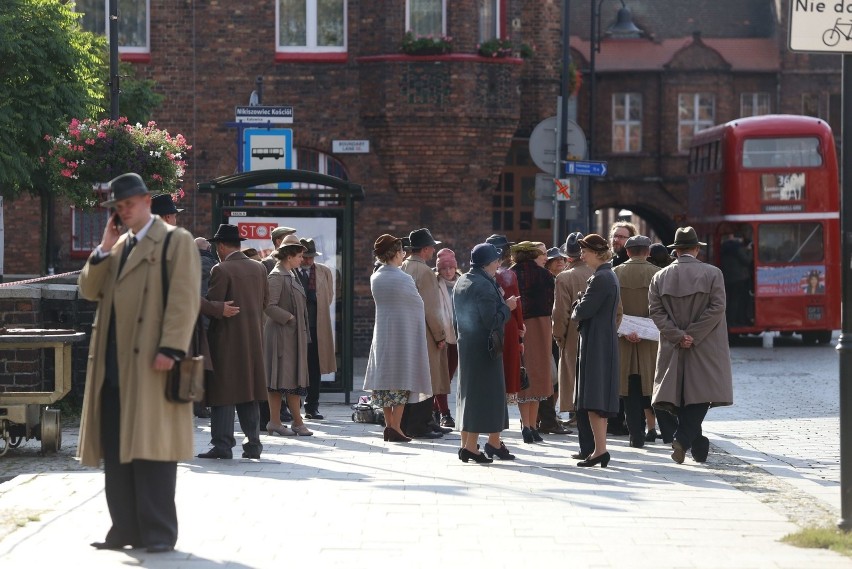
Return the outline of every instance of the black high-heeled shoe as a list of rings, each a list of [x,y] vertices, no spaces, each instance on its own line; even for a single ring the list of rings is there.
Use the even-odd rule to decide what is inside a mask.
[[[593,458],[588,458],[582,461],[577,463],[577,467],[592,467],[600,463],[602,468],[606,468],[611,458],[609,453],[606,452]]]
[[[530,429],[534,441],[537,442],[543,442],[544,440],[539,433],[540,432],[536,429]]]
[[[481,453],[474,453],[464,448],[462,448],[459,453],[459,457],[463,462],[467,463],[471,459],[477,463],[484,464],[488,464],[493,462],[493,459],[487,457]]]
[[[492,458],[495,456],[502,460],[514,460],[515,456],[510,453],[503,442],[501,441],[499,448],[496,448],[486,442],[484,449],[484,453],[490,458],[494,459]]]
[[[532,433],[532,429],[528,427],[522,427],[522,437],[524,443],[531,443],[535,442],[535,440]]]
[[[657,429],[650,429],[646,434],[644,438],[645,442],[655,442],[657,438],[661,438],[658,434],[656,430]]]

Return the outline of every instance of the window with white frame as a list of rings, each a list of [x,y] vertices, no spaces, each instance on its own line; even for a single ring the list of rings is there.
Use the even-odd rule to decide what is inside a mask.
[[[410,31],[416,36],[427,36],[440,37],[446,35],[446,0],[406,0],[406,31]]]
[[[89,210],[71,207],[71,227],[72,231],[70,249],[71,254],[75,256],[86,256],[97,247],[101,240],[105,225],[110,213],[107,208],[99,207]]]
[[[741,93],[740,116],[745,117],[763,115],[771,114],[771,100],[770,93],[760,92],[754,93]]]
[[[296,169],[324,174],[345,180],[349,180],[348,175],[343,164],[333,156],[308,148],[295,148],[293,169]],[[315,184],[299,183],[294,183],[292,186],[302,188],[311,188],[320,187]]]
[[[496,38],[500,38],[500,0],[478,0],[479,8],[479,43],[484,42]]]
[[[276,0],[276,36],[277,52],[345,52],[347,43],[347,0]]]
[[[150,53],[150,0],[118,0],[118,14],[119,52],[124,53]],[[103,34],[109,37],[108,6],[110,0],[76,0],[74,11],[82,14],[81,24],[84,29],[93,33]]]
[[[642,95],[638,93],[614,93],[612,100],[612,151],[618,153],[640,152],[642,148]]]
[[[715,125],[715,96],[711,93],[681,93],[678,97],[678,148],[680,152],[687,152],[694,134],[701,130]]]

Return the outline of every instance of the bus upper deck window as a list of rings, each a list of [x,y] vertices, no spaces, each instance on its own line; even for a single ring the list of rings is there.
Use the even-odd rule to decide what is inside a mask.
[[[756,169],[804,167],[816,167],[822,165],[822,157],[819,151],[819,140],[815,137],[789,137],[787,138],[758,138],[745,140],[743,148],[743,167]]]

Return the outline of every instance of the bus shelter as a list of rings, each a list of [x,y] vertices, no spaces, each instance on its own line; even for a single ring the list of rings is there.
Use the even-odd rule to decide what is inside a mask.
[[[244,240],[243,248],[255,248],[263,258],[274,249],[271,239],[271,231],[280,225],[295,228],[299,237],[315,240],[318,253],[315,261],[331,268],[335,281],[334,299],[330,312],[335,339],[335,352],[337,360],[337,373],[322,376],[321,391],[345,394],[345,403],[349,403],[353,385],[354,261],[354,202],[365,199],[362,186],[346,180],[314,172],[298,170],[280,169],[251,171],[220,177],[197,185],[198,192],[213,194],[213,230],[223,223],[237,226]]]

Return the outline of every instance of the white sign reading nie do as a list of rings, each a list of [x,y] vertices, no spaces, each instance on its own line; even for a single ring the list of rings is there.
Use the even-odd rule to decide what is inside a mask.
[[[794,51],[813,52],[852,53],[852,0],[829,0],[825,1],[807,0],[792,0],[790,6],[790,21],[788,43],[790,49]]]

